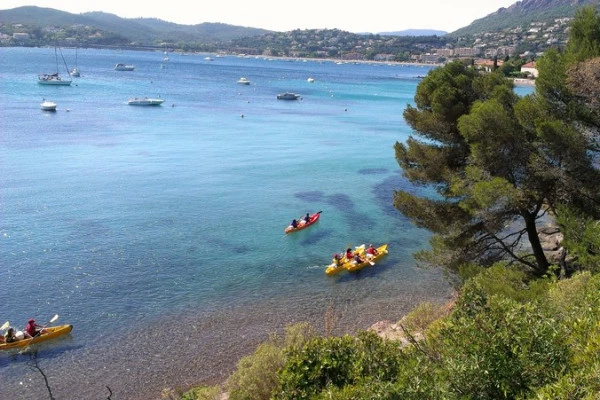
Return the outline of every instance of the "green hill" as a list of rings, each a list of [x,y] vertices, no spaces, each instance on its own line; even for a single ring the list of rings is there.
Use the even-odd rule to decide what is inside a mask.
[[[154,18],[125,19],[112,14],[101,12],[91,12],[79,14],[74,14],[57,10],[32,6],[27,6],[6,10],[0,10],[0,24],[2,24],[2,33],[10,34],[14,33],[14,26],[18,24],[27,28],[29,32],[33,31],[41,34],[42,30],[50,26],[61,28],[81,43],[94,42],[89,31],[103,32],[105,37],[109,37],[119,42],[134,43],[147,46],[155,46],[165,42],[178,43],[218,43],[240,38],[257,36],[272,32],[264,29],[243,27],[217,23],[205,23],[194,25],[181,25]]]

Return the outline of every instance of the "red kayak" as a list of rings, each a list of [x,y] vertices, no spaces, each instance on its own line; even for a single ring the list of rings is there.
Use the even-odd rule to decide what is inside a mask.
[[[310,226],[318,221],[321,213],[323,212],[321,211],[318,212],[309,217],[309,221],[307,222],[303,219],[298,220],[297,226],[295,227],[291,225],[287,226],[285,229],[285,233],[289,233],[304,229]]]

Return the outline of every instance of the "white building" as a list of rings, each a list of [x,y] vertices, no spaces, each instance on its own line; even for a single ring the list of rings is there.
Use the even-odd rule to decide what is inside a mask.
[[[527,73],[536,78],[538,77],[538,71],[536,68],[536,62],[534,61],[523,65],[520,70],[520,72],[525,73]]]

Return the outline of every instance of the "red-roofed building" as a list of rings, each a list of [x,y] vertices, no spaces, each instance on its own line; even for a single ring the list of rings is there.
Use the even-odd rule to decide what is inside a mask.
[[[519,72],[529,74],[535,78],[539,77],[538,76],[538,71],[536,68],[536,63],[535,61],[524,64],[521,68]]]

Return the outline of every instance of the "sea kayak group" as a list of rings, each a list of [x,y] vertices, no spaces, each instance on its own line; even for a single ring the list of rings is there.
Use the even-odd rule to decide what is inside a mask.
[[[22,330],[17,330],[7,321],[0,327],[0,331],[4,332],[0,337],[0,351],[18,348],[27,348],[31,345],[40,342],[56,338],[67,334],[72,331],[72,325],[47,326],[59,319],[56,314],[47,325],[43,326],[38,325],[34,319],[29,319],[26,327]],[[376,261],[388,253],[387,249],[388,245],[384,244],[375,249],[371,243],[367,248],[364,244],[356,247],[354,251],[350,247],[341,255],[335,254],[331,263],[327,266],[325,271],[327,275],[334,275],[342,271],[354,272],[359,270],[368,265],[374,266]],[[293,220],[284,230],[286,234],[298,231],[306,228],[316,223],[319,219],[322,211],[319,211],[311,215],[307,212],[305,216]]]
[[[326,268],[325,273],[328,275],[334,275],[342,271],[354,272],[359,270],[368,265],[374,266],[376,261],[388,253],[387,249],[388,245],[384,244],[376,248],[371,244],[366,248],[364,244],[358,247],[353,251],[352,248],[347,248],[343,255],[335,254],[331,263]],[[298,219],[293,219],[291,223],[284,230],[286,234],[307,228],[318,221],[322,210],[312,215],[307,212],[305,216]]]

